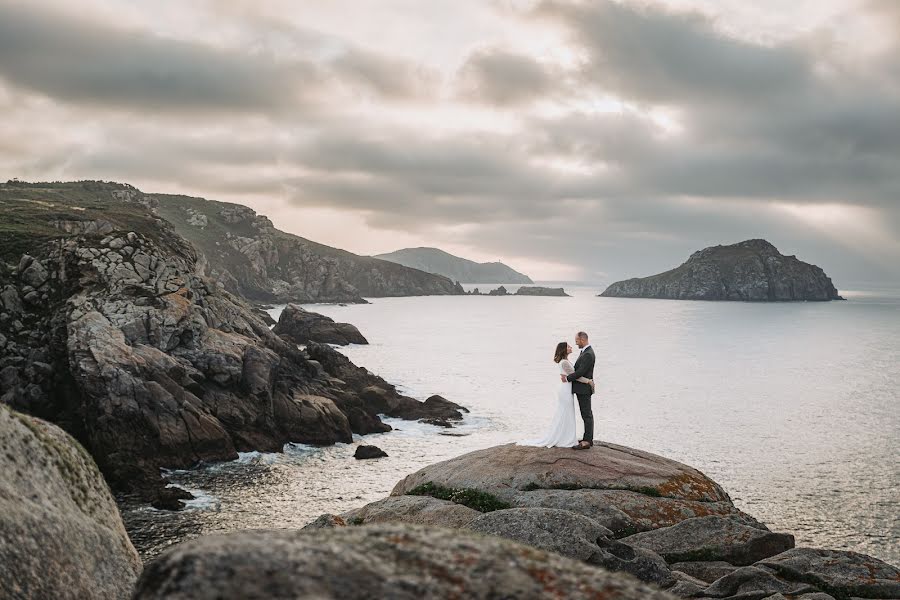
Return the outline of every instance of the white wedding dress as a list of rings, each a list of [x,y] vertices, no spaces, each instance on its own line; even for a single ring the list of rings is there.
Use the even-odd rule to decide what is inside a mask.
[[[571,447],[577,445],[576,416],[571,382],[559,383],[555,412],[548,430],[545,435],[538,439],[519,442],[517,445],[547,447]],[[559,363],[560,373],[568,375],[575,371],[570,361],[564,359]]]

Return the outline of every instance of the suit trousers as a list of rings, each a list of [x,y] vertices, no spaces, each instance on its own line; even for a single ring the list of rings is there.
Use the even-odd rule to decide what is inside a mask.
[[[593,443],[594,427],[594,422],[591,404],[592,394],[587,393],[583,394],[576,394],[581,414],[584,424],[584,432],[583,441],[587,441]]]

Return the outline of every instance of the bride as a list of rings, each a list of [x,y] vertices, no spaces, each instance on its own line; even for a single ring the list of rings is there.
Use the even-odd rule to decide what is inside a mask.
[[[547,447],[572,447],[577,444],[576,421],[576,416],[571,382],[560,383],[557,395],[556,408],[547,433],[539,439],[519,442],[517,445]],[[567,375],[574,372],[574,368],[567,357],[572,353],[572,348],[567,342],[561,342],[557,345],[554,355],[554,362],[559,364],[560,373]],[[593,389],[594,384],[593,380],[583,377],[576,380],[583,383],[589,383]]]

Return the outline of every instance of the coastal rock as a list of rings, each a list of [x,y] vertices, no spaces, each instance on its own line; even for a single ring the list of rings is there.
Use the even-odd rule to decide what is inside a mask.
[[[0,503],[0,563],[4,572],[0,579],[0,598],[128,598],[141,570],[141,562],[127,535],[114,500],[94,462],[75,440],[56,426],[13,411],[0,403]]]
[[[664,560],[652,552],[628,546],[611,539],[612,532],[591,519],[567,510],[539,508],[514,508],[485,513],[468,524],[465,528],[481,533],[509,539],[614,571],[628,572],[643,581],[663,586],[672,584],[674,580]]]
[[[711,583],[736,570],[738,567],[724,561],[694,561],[690,562],[678,562],[670,565],[672,570],[682,572],[707,584]]]
[[[625,575],[609,573],[586,564],[495,537],[467,535],[462,532],[395,524],[340,528],[306,532],[286,531],[246,531],[223,535],[206,536],[174,546],[146,568],[136,588],[134,600],[167,599],[224,599],[256,597],[356,599],[380,598],[411,599],[456,597],[473,599],[554,597],[578,599],[661,600],[674,597]]]
[[[52,189],[26,184],[0,184],[0,211],[15,211],[22,223],[35,225],[10,232],[10,243],[0,247],[0,364],[0,402],[51,421],[79,437],[115,491],[130,492],[161,506],[178,507],[178,499],[164,491],[159,468],[185,468],[197,463],[235,459],[240,451],[280,452],[287,442],[321,445],[352,441],[352,435],[390,431],[379,417],[384,403],[367,403],[363,390],[378,382],[400,416],[420,410],[421,416],[459,417],[458,411],[432,415],[434,405],[399,396],[392,386],[342,357],[341,368],[366,375],[347,379],[329,373],[309,355],[271,331],[255,309],[208,278],[209,260],[154,212],[154,203],[133,187],[83,181],[78,184],[46,184]],[[70,220],[107,219],[106,237],[47,231],[41,197],[53,195],[53,215]],[[266,226],[262,221],[243,222],[238,210],[236,227]],[[76,208],[64,202],[68,190],[80,199]],[[22,298],[40,291],[40,301],[23,303]],[[219,231],[212,217],[203,231]],[[25,256],[11,250],[27,246]]]
[[[792,597],[802,594],[820,592],[817,588],[806,583],[787,581],[777,577],[770,571],[756,566],[744,566],[726,575],[709,585],[702,593],[702,597],[711,598],[737,598],[749,600],[761,600],[776,594],[786,594]]]
[[[354,458],[359,460],[379,458],[388,456],[386,452],[374,445],[358,445],[354,454]]]
[[[597,538],[610,536],[611,532],[591,519],[572,512],[558,509],[536,508],[514,508],[485,513],[479,516],[467,525],[467,529],[484,534],[506,538],[581,561],[588,561],[598,550],[596,542]]]
[[[426,496],[399,496],[386,498],[369,504],[363,507],[342,513],[340,517],[349,524],[393,523],[404,523],[443,527],[457,529],[466,526],[482,514],[477,511],[459,504]]]
[[[823,591],[840,596],[856,596],[868,598],[900,598],[900,569],[868,555],[847,551],[804,548],[795,548],[760,561],[757,566],[770,568],[781,578],[792,581],[811,583]]]
[[[432,396],[422,402],[399,394],[394,386],[362,367],[358,367],[337,350],[325,344],[309,343],[306,349],[308,356],[321,365],[323,369],[330,377],[340,380],[355,390],[360,390],[358,398],[367,408],[375,413],[408,420],[439,419],[451,422],[461,421],[467,409],[440,396]]]
[[[323,514],[313,521],[304,526],[301,530],[308,531],[322,529],[332,529],[342,527],[346,527],[348,524],[343,518],[337,515],[329,514]]]
[[[406,477],[393,488],[392,495],[403,495],[419,485],[431,483],[450,488],[471,488],[488,492],[505,499],[513,499],[519,492],[540,489],[613,489],[637,491],[650,495],[705,502],[731,502],[720,486],[697,470],[672,460],[646,452],[604,442],[597,442],[592,448],[577,452],[567,448],[540,448],[510,444],[481,450],[428,466]]]
[[[766,240],[754,239],[731,245],[709,247],[694,253],[687,261],[675,269],[649,277],[631,279],[613,283],[600,295],[606,297],[653,298],[696,300],[781,301],[822,301],[842,299],[830,279],[820,267],[800,261],[794,256],[784,256]]]
[[[313,342],[341,345],[356,344],[369,344],[355,326],[345,323],[338,323],[329,317],[305,310],[295,304],[288,304],[284,309],[273,331],[283,338],[294,343],[303,345]]]
[[[761,528],[766,528],[750,516],[742,513],[728,500],[713,502],[660,497],[644,493],[624,490],[584,489],[540,489],[518,493],[509,500],[515,506],[541,506],[551,508],[564,508],[592,518],[611,530],[619,537],[670,526],[688,519],[712,515],[729,515],[742,519],[749,525]]]
[[[660,555],[670,563],[696,560],[707,561],[724,561],[738,566],[749,565],[762,559],[776,555],[794,547],[794,535],[773,532],[746,525],[739,520],[728,516],[706,516],[683,521],[672,526],[636,534],[622,539],[627,544],[652,550]]]
[[[516,291],[515,295],[522,296],[538,296],[561,297],[571,297],[565,292],[564,288],[554,288],[538,286],[522,286]]]

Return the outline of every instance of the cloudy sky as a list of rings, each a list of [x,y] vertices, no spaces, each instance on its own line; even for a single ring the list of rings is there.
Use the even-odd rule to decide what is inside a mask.
[[[842,288],[859,282],[900,283],[900,0],[704,0],[634,1],[398,0],[20,1],[0,0],[0,177],[32,180],[103,179],[129,182],[146,191],[182,193],[244,203],[269,216],[280,229],[363,254],[429,244],[478,260],[500,259],[540,279],[603,281],[665,270],[702,246],[764,236],[786,253],[822,265]]]

